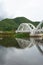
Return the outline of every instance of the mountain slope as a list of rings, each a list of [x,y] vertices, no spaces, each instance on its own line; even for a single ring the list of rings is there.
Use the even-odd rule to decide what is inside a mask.
[[[14,19],[5,19],[1,21],[0,22],[0,30],[6,31],[7,30],[16,30],[21,23],[31,23],[36,26],[37,26],[39,22],[34,22],[24,17],[18,17]]]

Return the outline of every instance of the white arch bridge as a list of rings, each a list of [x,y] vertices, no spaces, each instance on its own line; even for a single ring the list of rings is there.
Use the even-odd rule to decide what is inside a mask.
[[[21,32],[27,32],[32,34],[37,33],[43,32],[43,27],[41,26],[43,22],[42,20],[36,27],[32,24],[30,23],[21,23],[16,31],[16,33]]]

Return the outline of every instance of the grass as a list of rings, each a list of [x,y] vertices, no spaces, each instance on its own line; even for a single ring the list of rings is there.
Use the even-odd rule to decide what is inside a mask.
[[[29,34],[29,33],[16,33],[15,36],[17,38],[25,38],[28,37],[26,38],[30,37]]]
[[[28,38],[29,37],[29,33],[15,33],[15,31],[2,31],[2,34],[0,31],[0,37],[9,37],[20,38],[26,38],[27,37]]]

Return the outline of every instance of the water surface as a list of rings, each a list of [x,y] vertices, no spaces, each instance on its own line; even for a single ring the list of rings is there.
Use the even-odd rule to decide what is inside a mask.
[[[29,38],[31,39],[24,38],[26,39],[17,38],[13,39],[15,38],[0,38],[0,65],[43,65],[43,39],[37,38]]]

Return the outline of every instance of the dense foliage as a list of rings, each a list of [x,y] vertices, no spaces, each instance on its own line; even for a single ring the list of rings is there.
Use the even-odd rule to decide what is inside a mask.
[[[19,33],[15,34],[15,37],[18,38],[29,38],[30,36],[30,34],[28,33]]]
[[[0,22],[0,30],[7,31],[16,30],[21,23],[31,23],[36,26],[37,26],[39,22],[34,22],[30,20],[26,19],[28,18],[22,17],[18,17],[14,19],[5,19],[1,21]]]

